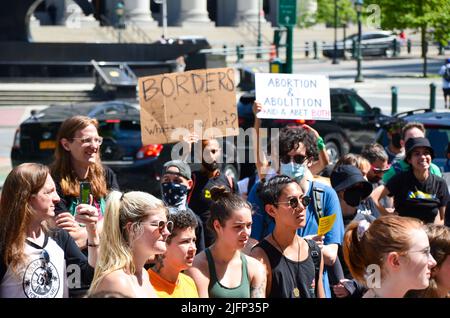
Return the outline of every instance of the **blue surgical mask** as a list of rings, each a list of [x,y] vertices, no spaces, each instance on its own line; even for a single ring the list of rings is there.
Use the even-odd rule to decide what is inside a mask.
[[[298,164],[294,162],[291,162],[286,164],[282,163],[281,162],[280,169],[280,173],[288,176],[294,179],[298,182],[304,177],[305,173],[305,165],[303,164]]]
[[[186,185],[170,182],[166,182],[161,184],[162,197],[164,202],[169,206],[176,207],[185,207],[187,198],[188,189]]]

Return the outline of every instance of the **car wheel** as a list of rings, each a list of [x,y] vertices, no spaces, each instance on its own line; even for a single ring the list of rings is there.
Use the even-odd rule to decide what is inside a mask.
[[[394,50],[389,48],[385,50],[384,55],[388,58],[389,58],[393,57],[394,53]]]
[[[235,166],[231,164],[226,164],[224,168],[223,167],[223,172],[226,176],[230,176],[231,177],[235,180],[238,181],[239,179],[239,174]]]
[[[330,140],[326,142],[326,148],[329,156],[330,162],[334,164],[335,163],[338,161],[341,155],[340,153],[340,149],[336,142]]]

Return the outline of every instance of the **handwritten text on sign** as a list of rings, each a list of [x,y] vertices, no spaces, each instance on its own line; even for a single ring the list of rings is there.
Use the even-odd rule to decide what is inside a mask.
[[[256,95],[256,100],[261,103],[263,107],[262,111],[258,114],[258,118],[300,119],[331,120],[329,88],[329,80],[326,76],[318,75],[285,74],[271,73],[255,73]]]
[[[176,142],[180,140],[179,128],[192,132],[202,131],[200,138],[217,137],[231,135],[237,135],[238,131],[234,70],[230,68],[217,68],[219,69],[198,70],[181,73],[175,73],[139,78],[139,97],[141,109],[141,124],[142,140],[144,145],[155,143],[165,143]],[[201,127],[194,127],[194,121]]]

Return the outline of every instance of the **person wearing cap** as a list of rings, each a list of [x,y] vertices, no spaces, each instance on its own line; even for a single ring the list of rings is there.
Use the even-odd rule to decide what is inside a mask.
[[[439,71],[439,75],[443,76],[442,77],[442,86],[444,98],[445,108],[447,109],[450,105],[449,101],[450,99],[450,81],[446,75],[445,77],[446,72],[448,74],[450,67],[450,58],[446,58],[444,65],[442,65]]]
[[[181,160],[174,160],[164,163],[161,180],[161,190],[163,202],[167,205],[171,214],[175,214],[181,211],[187,211],[195,215],[198,224],[195,231],[196,235],[196,243],[197,253],[205,249],[204,229],[204,225],[200,217],[196,214],[188,207],[187,202],[188,193],[192,188],[193,183],[191,170],[188,164]]]
[[[344,226],[346,226],[353,221],[358,221],[365,220],[370,223],[374,221],[375,217],[370,213],[370,205],[362,203],[367,199],[375,209],[373,201],[368,198],[372,190],[372,185],[363,176],[360,170],[356,166],[350,165],[340,165],[334,169],[330,177],[332,186],[338,195],[342,211]],[[364,287],[353,279],[344,260],[342,246],[339,246],[338,255],[342,267],[344,278],[339,283],[333,286],[334,293],[338,298],[349,297],[349,296],[357,298],[361,297],[365,291]],[[368,212],[367,205],[369,206]]]
[[[387,212],[380,203],[380,199],[386,196],[393,196],[395,211],[398,215],[418,218],[425,223],[430,223],[443,224],[445,213],[447,203],[450,199],[448,188],[444,179],[430,173],[430,164],[434,156],[434,152],[428,139],[423,137],[411,138],[405,144],[406,156],[405,160],[411,165],[411,169],[397,174],[384,186],[380,186],[377,190],[372,193],[372,197],[381,213],[387,214]]]

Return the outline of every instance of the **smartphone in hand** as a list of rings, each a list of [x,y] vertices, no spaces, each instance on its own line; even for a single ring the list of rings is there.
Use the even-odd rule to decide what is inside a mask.
[[[91,185],[90,184],[89,182],[80,182],[80,193],[79,202],[82,203],[86,204],[90,204]]]

